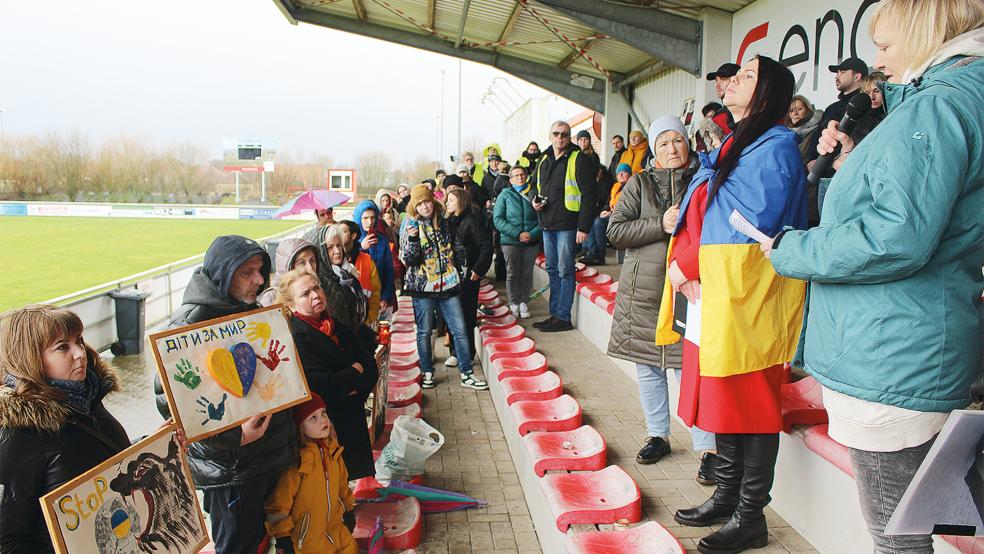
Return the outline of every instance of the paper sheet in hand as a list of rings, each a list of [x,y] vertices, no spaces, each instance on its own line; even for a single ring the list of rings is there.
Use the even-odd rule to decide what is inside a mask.
[[[754,226],[743,216],[736,210],[733,210],[729,218],[729,222],[733,228],[760,243],[764,243],[770,239]]]
[[[984,436],[984,412],[976,410],[957,410],[952,412],[906,491],[885,529],[885,534],[920,534],[931,533],[984,535],[984,525],[967,478],[974,464],[978,446]]]

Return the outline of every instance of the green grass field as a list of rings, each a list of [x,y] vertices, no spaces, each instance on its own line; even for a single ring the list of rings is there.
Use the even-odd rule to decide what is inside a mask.
[[[7,216],[0,219],[0,311],[49,299],[120,278],[204,252],[215,236],[226,234],[239,234],[254,238],[269,236],[298,225],[297,221],[125,219],[57,217],[29,217]]]

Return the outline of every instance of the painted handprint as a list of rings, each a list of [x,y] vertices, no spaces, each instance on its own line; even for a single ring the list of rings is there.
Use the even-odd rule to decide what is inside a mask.
[[[203,427],[210,421],[219,421],[224,417],[225,411],[225,403],[228,395],[224,393],[220,401],[217,405],[208,400],[205,396],[202,396],[195,402],[203,408],[195,410],[199,413],[206,414],[207,418],[202,423]]]
[[[263,401],[268,402],[280,395],[284,385],[283,378],[279,374],[263,383],[257,384],[258,393]]]
[[[176,373],[173,374],[174,380],[186,386],[193,391],[201,382],[200,370],[187,359],[182,359],[176,363]]]
[[[282,345],[278,340],[275,339],[271,341],[266,358],[257,353],[256,357],[271,371],[275,371],[281,361],[290,361],[289,357],[280,357],[286,349],[286,345]]]
[[[247,338],[250,342],[261,341],[261,348],[266,346],[272,334],[272,328],[270,324],[265,322],[253,322],[246,327]]]

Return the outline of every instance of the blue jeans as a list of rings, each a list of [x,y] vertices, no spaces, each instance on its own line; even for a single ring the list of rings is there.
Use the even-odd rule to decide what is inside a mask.
[[[590,232],[585,242],[584,247],[587,256],[593,258],[603,260],[605,259],[607,240],[606,234],[609,218],[596,217],[594,221]]]
[[[571,313],[575,292],[575,267],[576,231],[551,231],[543,230],[543,236],[544,252],[546,260],[546,268],[549,278],[549,311],[551,316],[568,322],[572,320]]]
[[[654,366],[638,363],[636,365],[640,398],[646,422],[648,437],[668,437],[670,433],[670,416],[667,377],[666,370]],[[712,451],[716,449],[715,435],[693,426],[690,430],[694,452]],[[677,380],[680,381],[681,369],[675,369]]]
[[[470,353],[470,347],[465,327],[465,321],[459,296],[454,296],[449,298],[441,299],[430,297],[412,299],[415,322],[417,327],[416,338],[420,369],[422,373],[434,373],[431,340],[435,324],[435,309],[439,309],[451,335],[455,351],[461,353]],[[471,356],[459,356],[459,371],[464,377],[473,373]]]

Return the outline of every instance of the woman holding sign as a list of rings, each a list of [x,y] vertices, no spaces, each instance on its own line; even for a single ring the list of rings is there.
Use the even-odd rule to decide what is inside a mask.
[[[293,270],[283,276],[278,289],[278,298],[292,311],[291,326],[293,338],[310,388],[324,399],[330,419],[335,428],[340,443],[344,448],[342,455],[351,480],[375,474],[369,433],[363,405],[378,380],[378,370],[373,353],[363,346],[352,330],[332,317],[331,311],[317,276],[304,270]]]
[[[114,371],[82,338],[83,323],[74,312],[52,306],[30,306],[4,315],[0,322],[0,551],[7,553],[34,553],[54,552],[39,501],[41,496],[99,464],[128,447],[130,442],[124,429],[101,401],[109,393],[119,389]]]
[[[754,240],[732,228],[728,218],[736,210],[769,237],[786,227],[806,228],[806,177],[794,134],[781,124],[793,95],[794,77],[784,65],[760,55],[746,62],[729,84],[724,101],[737,125],[718,150],[700,157],[700,165],[680,206],[680,219],[674,232],[657,330],[657,345],[668,345],[681,339],[673,329],[674,291],[681,293],[687,301],[679,414],[686,424],[717,434],[716,493],[701,506],[676,512],[675,520],[683,525],[702,526],[725,523],[718,531],[700,540],[700,552],[737,551],[767,545],[768,535],[763,509],[769,503],[781,427],[779,388],[784,378],[784,363],[792,359],[801,321],[804,284],[777,276]]]

